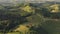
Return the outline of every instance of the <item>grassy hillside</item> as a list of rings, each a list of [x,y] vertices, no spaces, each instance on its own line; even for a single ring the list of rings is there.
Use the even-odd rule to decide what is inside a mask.
[[[0,5],[0,31],[4,33],[8,33],[9,34],[10,31],[12,33],[13,31],[16,31],[18,33],[19,30],[19,32],[22,31],[22,32],[28,31],[28,32],[30,31],[30,32],[33,31],[33,32],[38,32],[39,34],[60,34],[60,5],[58,1],[55,5],[53,2],[46,2],[46,3],[22,3],[22,4],[12,5],[12,6],[10,6],[8,5],[8,6]],[[56,7],[59,8],[59,9],[55,9]],[[54,10],[54,12],[50,12]],[[58,12],[55,12],[57,10]],[[53,6],[52,8],[51,6]],[[14,34],[16,34],[15,32]],[[57,5],[59,5],[57,6]],[[53,7],[55,7],[53,8]],[[22,26],[21,26],[22,25]],[[22,31],[23,30],[23,31]],[[35,34],[36,34],[36,33]]]

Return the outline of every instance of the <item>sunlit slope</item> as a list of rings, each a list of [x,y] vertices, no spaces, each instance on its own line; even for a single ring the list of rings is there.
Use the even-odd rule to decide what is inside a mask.
[[[24,34],[30,30],[28,29],[30,28],[26,27],[26,25],[18,25],[20,26],[13,31],[19,31],[23,33]]]
[[[31,9],[33,8],[28,5],[21,7],[21,10],[28,12],[33,12],[35,10]]]
[[[51,12],[54,13],[60,12],[59,9],[59,5],[57,4],[53,4],[55,5],[50,6],[52,10]]]

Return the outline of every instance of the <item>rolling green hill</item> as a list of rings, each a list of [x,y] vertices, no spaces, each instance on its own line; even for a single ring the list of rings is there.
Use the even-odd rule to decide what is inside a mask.
[[[55,13],[51,13],[52,10],[55,10],[55,9],[52,9],[50,6],[56,5],[52,2],[53,3],[47,2],[45,3],[38,3],[40,4],[36,3],[35,4],[33,3],[21,4],[17,4],[17,6],[12,6],[14,5],[10,6],[5,6],[1,5],[0,8],[0,31],[4,33],[12,31],[12,33],[15,29],[19,28],[19,30],[17,31],[21,31],[20,30],[19,26],[20,27],[22,24],[24,28],[24,26],[25,24],[25,27],[29,28],[29,31],[36,31],[40,34],[60,34],[60,11],[59,8],[60,9],[60,3],[59,5],[59,3],[57,3],[59,6],[56,7],[58,7],[59,9],[56,9],[58,10],[59,10],[59,11],[59,12]],[[21,28],[22,30],[26,30],[23,28]]]

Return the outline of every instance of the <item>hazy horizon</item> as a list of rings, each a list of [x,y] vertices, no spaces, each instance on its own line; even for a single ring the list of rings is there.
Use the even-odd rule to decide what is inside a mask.
[[[38,1],[36,2],[40,1],[39,2],[43,1],[41,2],[50,1],[55,1],[60,2],[60,0],[0,0],[0,3],[10,3],[21,2],[31,2],[31,1],[35,2]]]

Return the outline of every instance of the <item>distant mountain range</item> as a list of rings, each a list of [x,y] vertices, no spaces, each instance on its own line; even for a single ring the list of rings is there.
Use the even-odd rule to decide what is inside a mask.
[[[28,2],[41,2],[52,1],[60,2],[60,0],[0,0],[0,3],[17,3]]]
[[[60,2],[54,1],[49,1],[43,0],[45,1],[39,0],[35,0],[31,1],[23,0],[0,0],[0,5],[8,6],[15,5],[19,3],[26,3],[24,2],[33,3],[59,3],[60,5]]]

